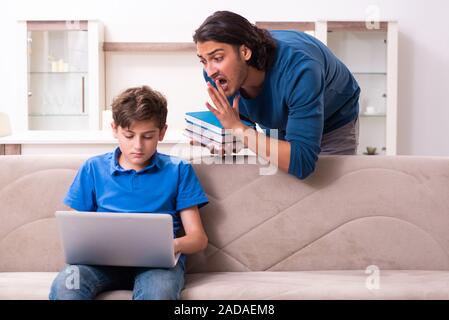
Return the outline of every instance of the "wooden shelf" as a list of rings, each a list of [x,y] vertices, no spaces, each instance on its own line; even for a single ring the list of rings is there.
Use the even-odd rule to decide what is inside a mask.
[[[388,22],[383,21],[379,23],[379,29],[370,29],[370,23],[362,21],[327,21],[328,32],[339,31],[355,31],[376,32],[382,31],[384,32],[388,30]],[[301,31],[314,31],[316,26],[315,27],[315,22],[311,22],[307,21],[303,22],[287,21],[261,21],[255,23],[258,27],[271,30],[287,30],[289,29]]]
[[[64,31],[71,30],[88,31],[88,20],[67,20],[65,21],[26,21],[28,31]]]
[[[386,117],[386,113],[360,113],[359,116],[362,117]]]
[[[379,31],[386,32],[388,29],[388,22],[382,21],[383,22],[378,22],[379,24],[379,28],[377,29],[370,29],[370,24],[368,20],[367,22],[361,21],[328,21],[327,24],[328,28],[328,32],[339,31],[353,31],[376,32],[381,32]]]
[[[314,31],[315,29],[315,22],[293,22],[277,21],[279,22],[271,21],[261,21],[255,23],[257,27],[272,30],[288,30],[309,31]]]
[[[192,51],[196,51],[196,45],[192,42],[104,42],[103,47],[103,51],[108,52],[161,52],[168,51],[173,52]]]

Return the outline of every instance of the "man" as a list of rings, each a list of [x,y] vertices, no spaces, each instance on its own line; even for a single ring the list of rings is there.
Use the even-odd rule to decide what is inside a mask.
[[[282,170],[303,179],[313,172],[319,154],[355,154],[358,142],[358,103],[360,88],[348,68],[320,41],[302,32],[287,30],[269,32],[252,24],[242,16],[226,11],[219,11],[208,17],[194,33],[193,39],[197,46],[197,54],[204,67],[204,75],[207,82],[207,89],[214,106],[206,103],[207,108],[214,113],[226,129],[230,129],[244,140],[244,145],[276,165]],[[266,132],[264,134],[243,125],[240,121],[241,117],[256,123]],[[270,154],[272,143],[277,142],[277,150]],[[269,135],[273,132],[277,132],[277,138]]]

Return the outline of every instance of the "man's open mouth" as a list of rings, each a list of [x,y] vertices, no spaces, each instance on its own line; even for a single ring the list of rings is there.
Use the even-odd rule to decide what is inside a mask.
[[[220,78],[219,77],[218,82],[220,86],[223,90],[224,91],[226,91],[228,88],[228,81],[226,79]]]

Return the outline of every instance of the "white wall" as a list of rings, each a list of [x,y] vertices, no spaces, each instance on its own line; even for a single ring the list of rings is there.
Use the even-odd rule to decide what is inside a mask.
[[[122,0],[80,0],[74,1],[38,0],[8,0],[3,2],[0,17],[0,35],[2,42],[0,53],[0,111],[11,112],[16,107],[15,86],[16,75],[14,65],[17,54],[14,50],[16,43],[14,32],[15,20],[50,19],[99,19],[105,24],[105,41],[191,41],[191,34],[207,16],[217,10],[225,9],[240,13],[251,21],[272,20],[361,20],[378,10],[380,20],[397,20],[399,24],[399,96],[398,153],[420,155],[449,155],[449,57],[448,24],[444,21],[449,10],[449,0],[322,0],[308,1],[302,0],[252,1],[178,0],[174,1]],[[132,83],[145,81],[166,94],[169,101],[169,121],[175,124],[182,120],[180,110],[186,108],[202,108],[206,97],[201,79],[201,68],[199,62],[197,70],[190,63],[196,58],[184,57],[173,60],[167,58],[164,78],[155,73],[145,76],[151,63],[142,68],[138,76],[131,79],[116,77],[122,66],[117,64],[124,57],[108,55],[107,60],[107,99],[118,93],[121,87]],[[129,65],[135,69],[139,61],[146,60],[142,55]],[[176,76],[167,78],[167,74]]]

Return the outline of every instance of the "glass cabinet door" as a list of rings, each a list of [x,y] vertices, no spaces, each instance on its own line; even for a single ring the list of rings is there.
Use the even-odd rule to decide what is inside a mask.
[[[359,141],[358,154],[386,154],[387,98],[387,28],[383,23],[380,28],[375,30],[367,29],[364,22],[356,22],[338,23],[328,22],[328,26],[327,45],[342,62],[351,70],[361,89],[361,93],[359,101]]]
[[[28,130],[80,130],[89,129],[87,97],[88,61],[88,39],[86,22],[78,22],[53,21],[49,22],[28,22],[27,26],[28,30]]]

